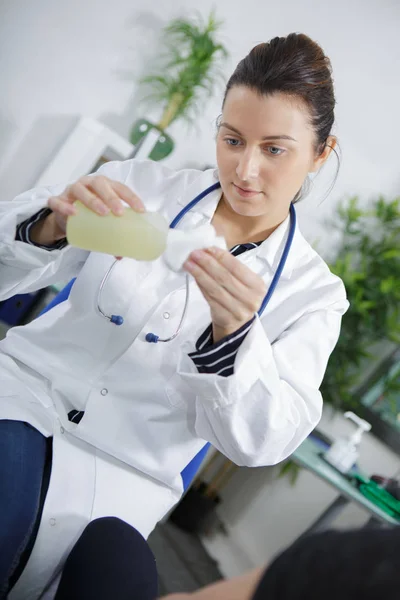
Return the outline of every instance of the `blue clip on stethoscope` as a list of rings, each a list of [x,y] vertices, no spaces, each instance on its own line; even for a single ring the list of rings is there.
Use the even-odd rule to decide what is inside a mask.
[[[261,316],[269,302],[278,284],[288,256],[291,248],[296,226],[296,212],[293,203],[290,206],[290,227],[287,239],[276,271],[259,310],[257,315]],[[173,220],[170,225],[171,230],[175,228],[188,212],[209,194],[221,187],[220,183],[217,182],[206,189],[185,206]],[[169,342],[176,338],[179,334],[185,319],[189,300],[189,277],[186,273],[186,297],[181,319],[176,332],[168,338],[162,339],[153,333],[148,333],[145,338],[148,343]],[[123,317],[118,315],[108,315],[103,312],[101,308],[101,296],[105,285],[115,265],[118,261],[115,261],[108,270],[103,279],[99,287],[97,298],[97,308],[100,315],[116,325],[122,325],[124,321]]]

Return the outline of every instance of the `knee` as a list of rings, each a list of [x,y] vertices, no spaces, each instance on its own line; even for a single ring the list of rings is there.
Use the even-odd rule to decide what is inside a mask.
[[[94,519],[85,529],[80,539],[80,543],[90,547],[92,549],[96,549],[97,554],[103,550],[108,554],[112,552],[122,554],[126,553],[131,556],[134,554],[152,555],[151,551],[144,537],[133,527],[121,519],[111,516]]]
[[[111,516],[107,516],[96,519],[90,522],[84,530],[91,533],[99,532],[100,533],[106,533],[110,531],[121,531],[132,527],[127,523],[117,517]]]

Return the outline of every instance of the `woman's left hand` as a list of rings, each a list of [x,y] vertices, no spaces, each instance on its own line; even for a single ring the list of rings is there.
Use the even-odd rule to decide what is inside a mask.
[[[251,319],[260,308],[266,292],[266,286],[263,279],[225,250],[217,248],[212,248],[205,250],[197,250],[191,253],[184,265],[185,270],[192,274],[210,307],[213,327],[213,337],[215,342],[236,331]]]

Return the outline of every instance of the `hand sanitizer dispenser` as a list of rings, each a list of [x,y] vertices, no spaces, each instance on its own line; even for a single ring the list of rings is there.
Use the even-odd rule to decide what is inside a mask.
[[[345,412],[344,417],[352,421],[359,427],[349,438],[340,438],[334,442],[324,456],[325,460],[341,472],[345,474],[349,472],[357,460],[359,455],[359,445],[361,441],[362,434],[371,430],[371,424],[360,418],[352,412]]]

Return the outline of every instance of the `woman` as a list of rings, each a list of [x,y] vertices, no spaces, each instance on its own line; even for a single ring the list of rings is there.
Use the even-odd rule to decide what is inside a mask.
[[[324,165],[337,144],[332,132],[335,102],[329,61],[317,44],[304,35],[292,34],[255,47],[239,65],[228,82],[217,139],[217,171],[173,171],[153,162],[124,161],[105,164],[96,175],[84,177],[71,185],[30,191],[1,206],[1,285],[2,299],[77,276],[68,300],[26,326],[13,329],[1,345],[0,438],[9,440],[2,445],[0,476],[8,502],[2,500],[0,528],[1,543],[0,579],[3,590],[18,579],[10,598],[37,598],[45,585],[55,577],[83,529],[93,519],[111,515],[130,523],[146,538],[158,520],[176,503],[182,492],[181,472],[207,441],[239,465],[257,466],[274,464],[288,457],[318,423],[323,405],[319,389],[329,356],[339,335],[341,317],[348,307],[344,288],[296,228],[291,204],[301,198],[306,177]],[[185,274],[171,274],[162,258],[150,264],[127,259],[119,261],[103,287],[101,283],[114,258],[78,250],[65,242],[66,221],[78,199],[98,214],[120,214],[123,200],[136,210],[157,210],[172,221],[185,205],[211,185],[214,190],[185,215],[178,227],[189,230],[210,221],[232,251],[212,249],[192,253],[184,268],[191,276],[189,309],[181,333],[169,343],[148,344],[145,335],[153,331],[167,339],[177,329],[185,300]],[[261,318],[257,313],[290,244],[290,250],[278,283]],[[114,312],[125,320],[121,328],[109,321]],[[51,464],[49,490],[41,483]]]

